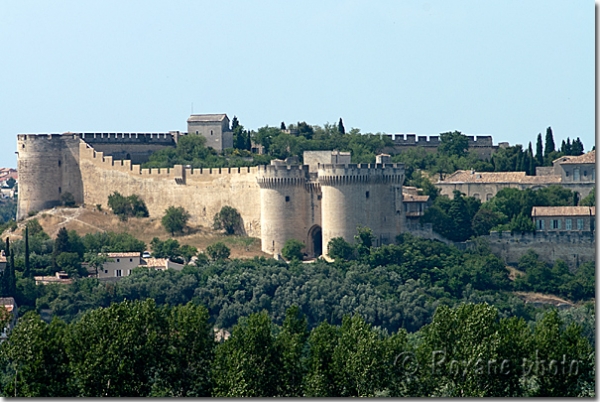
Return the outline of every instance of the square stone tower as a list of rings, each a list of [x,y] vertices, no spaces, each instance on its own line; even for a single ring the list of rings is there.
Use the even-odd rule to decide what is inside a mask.
[[[211,147],[219,152],[223,152],[224,149],[233,147],[233,133],[230,129],[230,122],[226,114],[193,114],[187,119],[188,129],[188,135],[194,134],[203,135],[206,139],[206,146]]]

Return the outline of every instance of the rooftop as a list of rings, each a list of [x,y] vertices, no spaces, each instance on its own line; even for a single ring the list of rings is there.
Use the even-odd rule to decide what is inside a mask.
[[[592,164],[596,162],[595,153],[595,149],[585,154],[578,156],[564,156],[553,161],[552,163],[557,162],[560,164],[585,164],[590,163]]]
[[[193,114],[188,118],[187,122],[220,122],[224,120],[227,116],[226,114]]]
[[[446,179],[442,181],[438,181],[438,183],[463,183],[467,182],[478,183],[488,183],[511,182],[521,182],[526,175],[526,172],[478,172],[470,170],[459,170],[454,173],[446,177]]]
[[[537,206],[532,208],[532,217],[557,216],[595,216],[595,207],[581,206],[563,206],[555,207]]]
[[[112,253],[107,253],[107,256],[110,258],[119,258],[136,257],[140,257],[141,253],[139,252],[114,252]]]

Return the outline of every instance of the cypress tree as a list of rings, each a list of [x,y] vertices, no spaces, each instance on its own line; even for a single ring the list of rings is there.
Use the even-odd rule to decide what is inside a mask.
[[[286,126],[284,122],[282,120],[280,127],[281,130],[286,130]]]
[[[555,151],[555,145],[554,141],[553,134],[551,127],[548,127],[546,131],[545,142],[544,156],[546,157],[551,153]]]
[[[565,146],[565,154],[568,155],[572,155],[572,147],[570,138],[568,136]]]
[[[573,141],[571,148],[571,155],[578,156],[583,154],[584,152],[584,147],[579,137],[577,139]]]
[[[528,156],[528,174],[533,176],[535,173],[536,161],[534,157],[531,140],[528,146],[528,152],[527,150]]]
[[[568,155],[567,151],[565,150],[567,149],[565,140],[562,140],[560,151],[562,153],[566,155]]]
[[[542,137],[541,133],[539,133],[537,138],[536,149],[536,154],[535,156],[538,166],[543,166],[544,164],[544,158],[542,141]]]
[[[340,134],[345,134],[345,128],[343,124],[342,118],[340,118],[339,121],[338,126],[338,130]]]
[[[28,228],[26,225],[25,230],[25,262],[24,277],[29,277],[30,275],[30,261],[29,256],[30,258],[29,241]]]

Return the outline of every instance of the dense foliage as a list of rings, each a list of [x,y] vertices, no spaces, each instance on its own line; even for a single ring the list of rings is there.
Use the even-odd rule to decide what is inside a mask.
[[[306,319],[296,306],[288,307],[281,325],[273,323],[264,310],[239,319],[228,339],[215,340],[206,308],[192,303],[178,306],[158,306],[151,298],[143,301],[128,301],[87,312],[79,320],[69,323],[56,319],[48,325],[32,312],[23,316],[7,341],[0,345],[0,393],[4,396],[37,397],[196,396],[238,397],[259,396],[367,397],[382,396],[468,396],[593,396],[595,387],[594,348],[583,334],[583,327],[573,322],[567,325],[556,310],[549,311],[530,327],[521,317],[502,318],[496,309],[486,304],[463,304],[455,308],[439,307],[430,323],[411,336],[403,329],[391,332],[370,325],[360,315],[344,316],[339,326],[323,321],[309,331]]]
[[[108,205],[112,210],[114,214],[118,216],[122,220],[126,220],[130,217],[148,217],[149,215],[147,207],[144,202],[139,196],[134,194],[126,197],[115,191],[115,192],[108,196]]]
[[[173,236],[177,233],[183,233],[184,228],[186,227],[187,223],[190,218],[189,212],[179,205],[179,207],[169,206],[165,211],[164,215],[161,220],[162,226]]]

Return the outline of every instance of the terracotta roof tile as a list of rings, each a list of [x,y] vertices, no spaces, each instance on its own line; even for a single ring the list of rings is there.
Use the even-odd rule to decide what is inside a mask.
[[[531,215],[534,217],[551,216],[595,216],[595,207],[581,206],[563,206],[555,207],[537,206],[533,207]]]
[[[220,122],[224,120],[227,115],[225,114],[193,114],[188,118],[187,122]]]
[[[566,156],[556,159],[553,163],[557,161],[561,164],[581,164],[596,163],[595,150],[593,150],[585,154],[578,156]]]
[[[114,252],[112,253],[107,253],[107,256],[110,258],[119,258],[136,257],[140,257],[141,253],[137,252]]]

